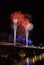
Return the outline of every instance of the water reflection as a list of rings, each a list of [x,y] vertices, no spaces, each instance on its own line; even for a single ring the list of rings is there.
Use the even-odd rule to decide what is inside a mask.
[[[39,47],[33,46],[34,45],[27,47],[29,46],[22,46],[24,47],[20,46],[13,46],[13,44],[12,43],[8,44],[10,43],[5,44],[7,43],[0,43],[0,59],[1,63],[0,61],[1,64],[0,65],[7,65],[5,64],[9,65],[39,65],[39,63],[42,65],[41,62],[44,64],[44,47],[41,47],[37,46]],[[17,49],[17,50],[16,51],[16,49]],[[10,63],[11,64],[9,64],[9,63]]]
[[[20,59],[14,60],[14,61],[13,65],[34,65],[36,62],[41,61],[44,63],[44,53],[42,54],[41,54],[37,56],[36,55],[33,57],[32,58],[26,57],[25,58],[21,57]]]

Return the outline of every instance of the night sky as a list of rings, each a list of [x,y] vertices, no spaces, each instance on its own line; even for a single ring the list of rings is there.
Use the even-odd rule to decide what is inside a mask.
[[[38,42],[36,43],[41,42],[43,42],[44,44],[44,5],[42,4],[44,4],[41,0],[41,2],[39,1],[27,0],[25,1],[21,0],[23,1],[19,0],[5,0],[7,1],[3,0],[0,0],[0,32],[7,32],[9,28],[9,22],[10,24],[9,16],[11,13],[11,12],[15,11],[19,11],[19,10],[25,13],[31,14],[32,18],[32,21],[30,21],[34,24],[34,28],[32,32],[32,37],[31,35],[33,42],[34,40],[34,43]]]

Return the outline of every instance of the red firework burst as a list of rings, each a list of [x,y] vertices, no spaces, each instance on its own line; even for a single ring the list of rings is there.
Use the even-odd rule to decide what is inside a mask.
[[[25,13],[24,15],[23,13],[19,11],[20,12],[13,12],[10,16],[11,21],[14,22],[13,20],[15,19],[19,19],[18,20],[17,24],[21,26],[22,28],[26,28],[24,27],[30,23],[30,19],[28,19],[25,17]]]

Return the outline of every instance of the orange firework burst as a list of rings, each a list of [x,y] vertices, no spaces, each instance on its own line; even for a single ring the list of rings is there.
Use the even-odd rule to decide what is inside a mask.
[[[30,19],[28,19],[25,17],[25,13],[24,15],[23,13],[19,11],[20,12],[14,12],[10,15],[10,19],[11,19],[13,23],[14,21],[12,20],[17,19],[18,19],[18,20],[17,24],[21,26],[22,28],[26,28],[24,27],[30,23]]]
[[[10,16],[11,22],[15,23],[14,22],[14,21],[12,20],[17,19],[18,29],[17,34],[19,35],[25,36],[25,29],[26,25],[30,24],[30,17],[29,20],[26,16],[26,14],[21,13],[23,12],[17,11],[19,12],[13,12]],[[29,16],[28,14],[27,16]],[[21,34],[19,34],[19,33],[20,33]]]

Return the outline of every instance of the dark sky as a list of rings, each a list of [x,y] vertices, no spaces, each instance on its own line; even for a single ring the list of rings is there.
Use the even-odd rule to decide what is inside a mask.
[[[32,38],[33,40],[39,42],[37,41],[42,42],[44,42],[44,3],[42,1],[38,1],[28,0],[25,1],[21,0],[23,1],[19,0],[5,0],[7,1],[3,0],[0,0],[0,31],[5,31],[6,32],[8,30],[9,26],[9,17],[10,13],[14,11],[19,10],[21,11],[32,15],[32,22],[34,25],[33,33],[32,34]]]

